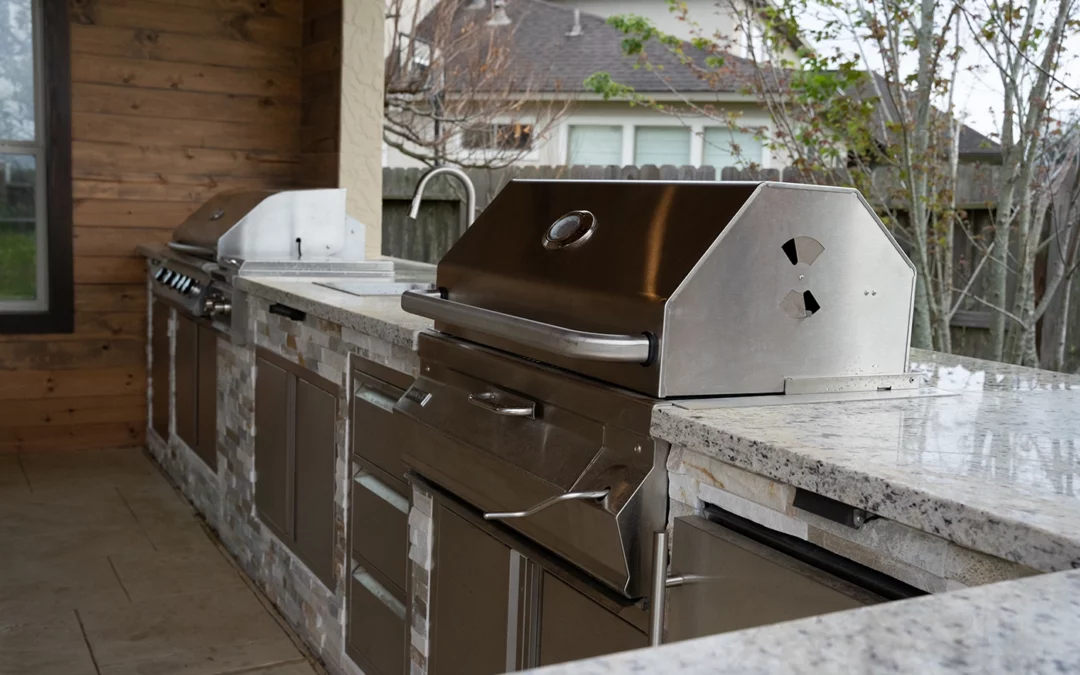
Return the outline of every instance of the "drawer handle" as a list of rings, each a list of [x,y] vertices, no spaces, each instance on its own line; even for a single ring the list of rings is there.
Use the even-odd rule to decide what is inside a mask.
[[[592,491],[570,492],[555,496],[540,502],[527,510],[512,512],[499,512],[485,513],[483,516],[485,520],[502,520],[529,517],[552,506],[557,503],[565,501],[590,499],[601,500],[607,497],[610,491],[609,489]]]
[[[362,586],[383,604],[400,619],[404,621],[406,614],[406,606],[392,594],[389,590],[363,569],[358,567],[352,576],[354,580]]]
[[[488,392],[477,394],[470,394],[468,400],[472,404],[494,413],[505,416],[527,417],[531,418],[535,416],[535,404],[531,403],[527,405],[519,406],[507,406],[499,405],[496,401],[496,394]]]
[[[372,493],[377,497],[387,502],[394,508],[404,514],[408,514],[409,510],[409,501],[373,475],[362,470],[354,476],[354,481],[358,486],[362,487]]]

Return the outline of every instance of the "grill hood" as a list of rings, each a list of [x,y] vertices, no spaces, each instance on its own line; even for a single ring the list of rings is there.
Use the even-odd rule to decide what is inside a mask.
[[[405,294],[403,308],[434,319],[437,330],[659,397],[783,393],[787,380],[894,374],[906,371],[915,281],[915,269],[861,195],[852,189],[778,183],[533,180],[516,180],[508,184],[438,264],[437,279],[440,295]]]
[[[346,214],[345,189],[311,189],[307,190],[239,190],[217,193],[186,219],[175,231],[170,246],[175,250],[208,258],[229,259],[236,262],[271,261],[317,261],[360,260],[364,258],[364,227]]]

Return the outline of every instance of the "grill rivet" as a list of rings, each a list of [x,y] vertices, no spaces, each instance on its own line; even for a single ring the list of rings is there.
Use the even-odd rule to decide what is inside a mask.
[[[635,445],[634,448],[633,447],[635,453],[640,453],[642,450],[642,446],[640,445]]]

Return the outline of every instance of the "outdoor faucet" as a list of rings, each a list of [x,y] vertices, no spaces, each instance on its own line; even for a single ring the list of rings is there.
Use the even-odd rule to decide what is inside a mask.
[[[471,225],[476,215],[476,194],[474,185],[466,173],[457,167],[447,166],[441,166],[430,169],[423,174],[417,186],[413,197],[409,214],[410,219],[415,220],[418,215],[424,189],[431,178],[441,174],[448,174],[457,178],[465,186],[466,194],[467,227]]]

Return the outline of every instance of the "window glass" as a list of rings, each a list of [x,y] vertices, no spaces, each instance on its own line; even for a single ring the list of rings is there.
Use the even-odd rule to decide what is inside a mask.
[[[0,0],[0,141],[33,141],[35,137],[35,102],[33,9],[31,0]]]
[[[16,300],[24,301],[35,299],[37,275],[36,197],[37,175],[34,156],[0,153],[0,302]]]
[[[704,136],[703,166],[715,166],[718,170],[727,167],[745,167],[752,163],[760,165],[763,161],[763,145],[761,140],[755,137],[755,133],[720,127],[705,128]]]
[[[569,129],[568,154],[567,165],[586,165],[599,166],[622,165],[622,126],[582,125],[572,125]]]
[[[36,123],[39,93],[36,89],[35,61],[41,58],[39,40],[35,26],[37,8],[31,0],[0,0],[0,311],[37,311],[45,308],[45,245],[44,192],[45,178],[43,169],[44,143]]]
[[[639,166],[650,164],[658,166],[668,165],[681,166],[690,164],[690,129],[683,127],[664,127],[645,126],[636,128],[635,139],[635,163]]]

